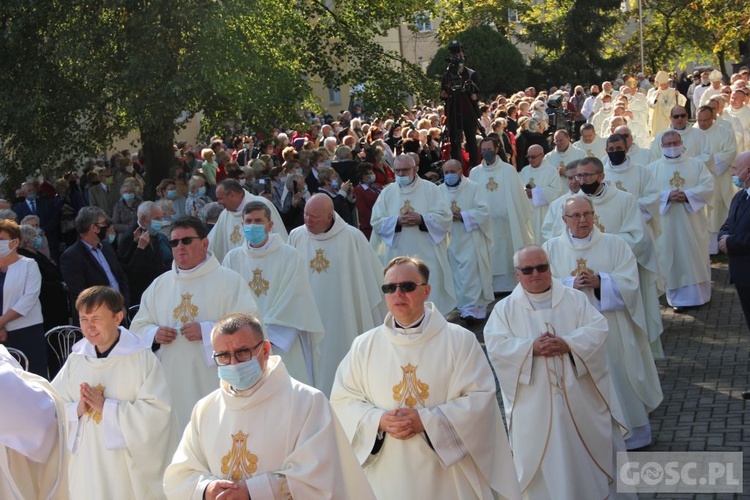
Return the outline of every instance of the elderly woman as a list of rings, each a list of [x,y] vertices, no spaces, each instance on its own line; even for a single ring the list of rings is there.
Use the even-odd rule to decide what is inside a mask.
[[[188,193],[185,204],[186,215],[201,217],[202,207],[213,201],[207,196],[206,178],[199,175],[192,176],[188,182]]]
[[[27,225],[33,227],[36,233],[41,240],[41,244],[38,250],[39,252],[49,259],[51,257],[48,240],[41,227],[39,217],[35,215],[29,215],[20,220],[20,225]]]
[[[122,246],[124,238],[133,231],[137,223],[137,209],[143,200],[140,196],[140,191],[139,186],[133,179],[126,179],[123,183],[120,189],[121,198],[115,204],[112,217],[116,238],[118,248]]]
[[[176,219],[185,215],[185,207],[186,201],[185,197],[180,196],[177,187],[175,180],[171,178],[164,178],[159,184],[156,189],[157,201],[161,201],[163,200],[171,202],[172,211],[174,216],[170,220]],[[172,216],[168,216],[165,210],[165,217],[169,218]]]
[[[45,345],[42,309],[39,298],[42,280],[38,265],[33,259],[18,254],[21,238],[20,226],[15,222],[3,219],[0,223],[0,302],[2,314],[0,318],[0,341],[8,347],[16,348],[24,352],[29,360],[29,371],[47,378],[47,354]]]
[[[520,133],[516,140],[517,158],[517,162],[516,166],[519,171],[528,164],[527,152],[530,146],[536,144],[541,146],[545,154],[550,151],[549,144],[542,132],[542,126],[536,118],[531,118],[528,122],[528,128]]]
[[[334,209],[344,221],[353,226],[357,227],[355,213],[355,208],[356,198],[353,193],[353,186],[351,181],[343,182],[336,171],[330,167],[322,167],[318,173],[319,187],[318,192],[327,194],[332,200],[334,205]]]

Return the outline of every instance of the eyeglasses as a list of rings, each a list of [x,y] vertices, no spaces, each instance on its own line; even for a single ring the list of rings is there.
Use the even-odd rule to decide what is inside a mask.
[[[409,281],[408,282],[394,283],[382,284],[381,288],[384,294],[391,294],[395,293],[397,289],[400,289],[402,292],[407,293],[414,291],[418,286],[422,286],[428,283],[417,283]]]
[[[547,264],[542,264],[535,266],[516,267],[516,269],[520,271],[523,275],[532,275],[535,270],[540,274],[549,271],[549,263],[545,263]]]
[[[535,159],[541,156],[543,156],[543,154],[538,154],[534,155],[527,155],[527,158],[530,159]]]
[[[581,180],[587,180],[592,178],[593,177],[600,175],[600,173],[585,173],[581,174],[576,174],[576,179],[580,181]]]
[[[197,239],[201,239],[200,237],[196,236],[194,237],[185,237],[177,239],[170,240],[168,241],[169,245],[171,248],[175,248],[181,243],[185,246],[189,246],[193,241]]]
[[[404,169],[395,169],[393,170],[396,175],[402,175],[409,174],[412,170],[412,168],[408,168]]]
[[[251,348],[247,348],[238,350],[233,353],[226,352],[220,353],[214,353],[212,356],[216,364],[220,366],[225,366],[231,363],[232,358],[236,359],[238,363],[249,361],[253,356],[253,352],[266,341],[263,340]]]
[[[568,215],[569,214],[564,214],[564,218],[565,217],[569,219],[576,219],[580,220],[583,219],[587,219],[593,216],[595,212],[589,211],[585,211],[587,212],[580,213],[576,213]]]
[[[686,118],[687,116],[687,114],[685,113],[680,113],[682,114],[678,114],[672,115],[672,118],[679,119]]]

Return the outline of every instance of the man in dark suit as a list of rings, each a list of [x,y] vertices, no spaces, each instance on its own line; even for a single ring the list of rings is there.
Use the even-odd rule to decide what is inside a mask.
[[[750,151],[746,151],[737,156],[733,165],[733,182],[742,188],[734,197],[730,205],[729,214],[719,233],[719,250],[729,255],[729,266],[730,282],[734,283],[747,324],[750,330],[750,196],[749,192],[750,182]],[[750,399],[750,391],[743,393],[744,399]]]
[[[59,222],[56,209],[52,201],[48,199],[38,197],[38,189],[33,183],[27,182],[22,185],[21,190],[25,199],[13,205],[12,210],[17,214],[19,222],[29,215],[34,215],[38,217],[40,225],[48,239],[51,255],[54,261],[58,256],[58,226]]]
[[[107,230],[110,224],[103,210],[97,207],[84,207],[79,212],[75,220],[76,229],[79,235],[79,240],[64,252],[60,259],[60,270],[68,287],[71,303],[75,304],[78,295],[85,289],[96,285],[109,286],[119,291],[123,296],[126,308],[129,304],[130,300],[127,276],[122,268],[112,247],[106,242],[107,236]],[[78,322],[77,313],[74,312],[74,320]]]

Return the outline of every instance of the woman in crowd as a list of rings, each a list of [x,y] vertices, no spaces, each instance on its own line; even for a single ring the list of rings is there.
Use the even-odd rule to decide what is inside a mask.
[[[199,174],[200,175],[194,175],[188,182],[188,193],[185,204],[185,209],[186,215],[201,217],[203,207],[213,201],[207,196],[206,179],[204,176]]]
[[[336,171],[330,167],[322,167],[318,173],[319,187],[318,192],[327,194],[332,200],[334,205],[334,209],[344,221],[353,226],[357,227],[355,213],[355,206],[356,198],[353,193],[352,181],[343,182]]]
[[[116,234],[118,248],[122,246],[125,237],[131,234],[137,224],[137,211],[138,207],[143,200],[140,196],[140,191],[136,182],[130,178],[124,181],[120,190],[121,197],[115,205],[112,218],[114,227]]]

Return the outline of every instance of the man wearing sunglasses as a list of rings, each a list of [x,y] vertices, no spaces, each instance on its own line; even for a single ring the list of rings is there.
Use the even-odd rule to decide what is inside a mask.
[[[698,157],[701,153],[701,138],[697,129],[689,125],[688,120],[689,117],[686,108],[682,106],[676,106],[671,110],[670,117],[670,128],[660,133],[652,142],[649,157],[650,163],[663,158],[662,137],[666,132],[673,131],[677,132],[681,137],[686,156],[691,157]]]
[[[386,266],[383,288],[389,311],[383,324],[357,337],[338,369],[331,397],[331,403],[378,499],[417,498],[520,498],[520,493],[495,393],[494,379],[488,363],[473,333],[459,326],[447,322],[434,305],[427,301],[431,292],[430,270],[423,261],[412,257],[397,257]]]
[[[607,321],[588,300],[584,294],[552,279],[548,256],[540,246],[529,245],[516,252],[513,257],[519,284],[509,296],[495,305],[484,331],[488,354],[497,375],[502,392],[511,446],[524,498],[551,498],[569,500],[616,497],[615,451],[625,451],[621,428],[611,406],[618,401],[610,390],[611,384],[606,357]]]
[[[159,276],[143,293],[140,308],[129,330],[140,336],[144,343],[159,350],[161,360],[173,400],[173,406],[181,431],[189,420],[192,408],[198,400],[216,388],[217,368],[212,356],[210,333],[215,321],[231,313],[244,312],[257,315],[258,310],[247,282],[236,272],[222,266],[208,248],[205,225],[196,217],[184,217],[173,223],[169,241],[174,258],[172,270]]]

